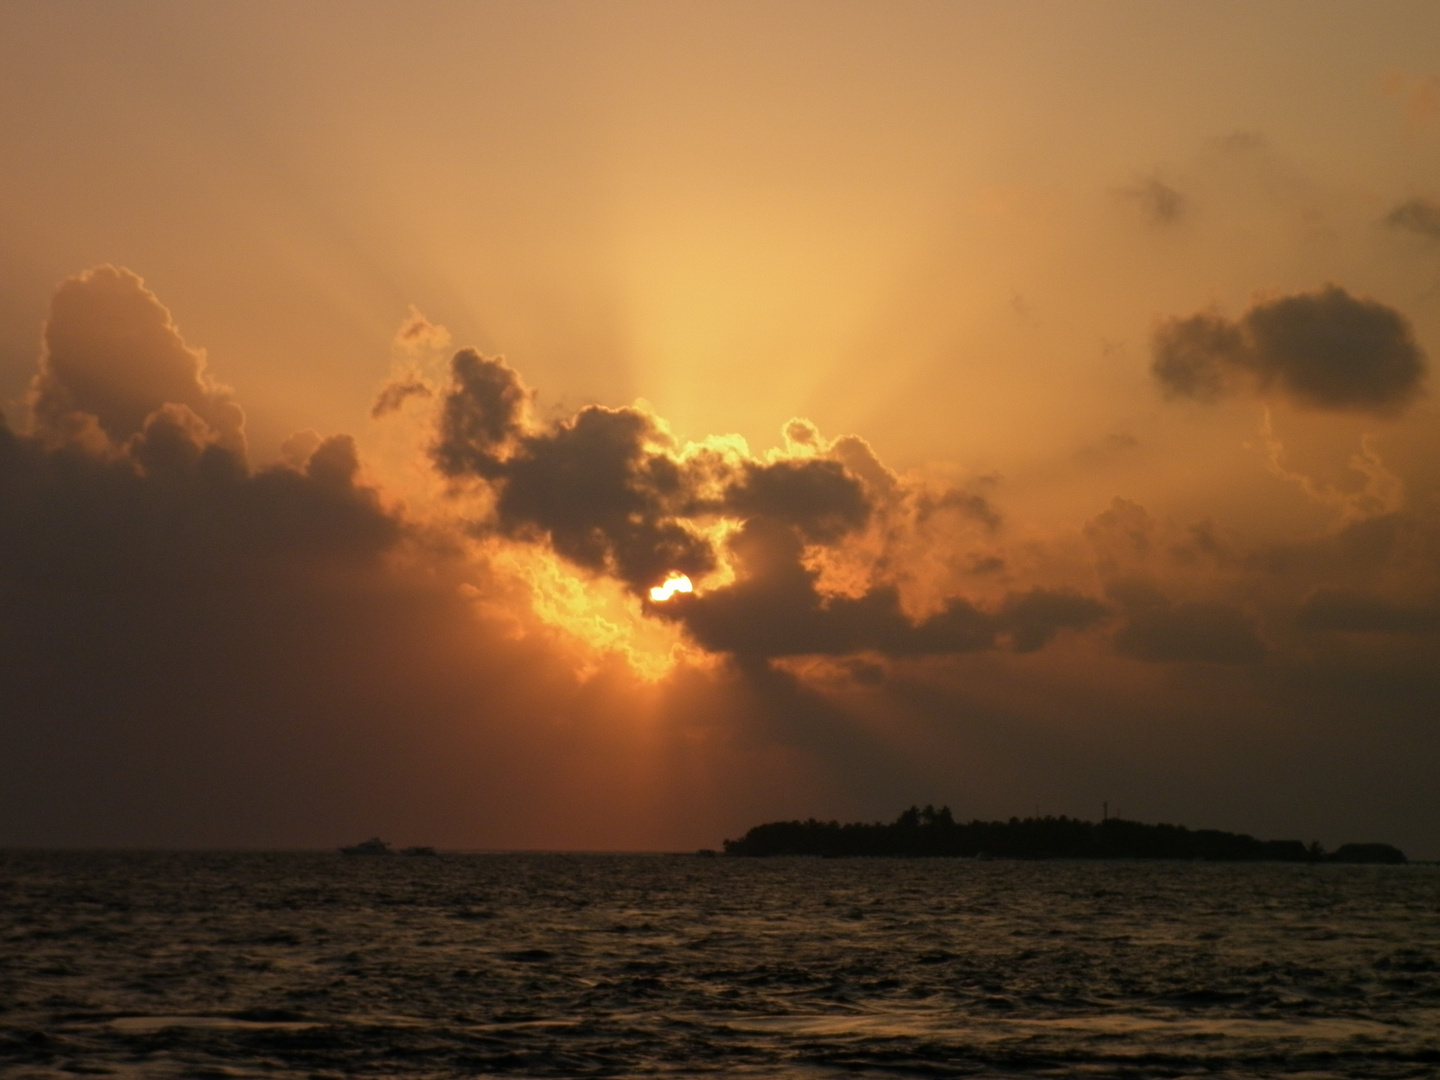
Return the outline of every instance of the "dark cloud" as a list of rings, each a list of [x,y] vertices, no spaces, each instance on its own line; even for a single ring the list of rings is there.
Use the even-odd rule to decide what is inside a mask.
[[[503,472],[501,458],[524,429],[533,395],[502,358],[485,358],[471,348],[455,353],[451,365],[452,385],[444,397],[437,440],[431,451],[435,464],[443,474],[453,478],[472,475],[488,478],[498,477]]]
[[[1347,589],[1323,588],[1317,590],[1308,597],[1298,613],[1297,622],[1303,629],[1367,634],[1426,635],[1440,633],[1440,604],[1419,605],[1399,603],[1374,595]]]
[[[672,570],[699,577],[715,567],[710,542],[693,532],[681,516],[700,510],[687,469],[655,445],[669,442],[650,417],[638,410],[589,407],[551,431],[524,436],[494,477],[497,485],[496,520],[503,534],[519,538],[540,534],[566,559],[592,572],[612,574],[641,595]]]
[[[1268,651],[1256,632],[1253,619],[1241,609],[1225,603],[1208,601],[1190,601],[1174,604],[1154,586],[1139,581],[1113,582],[1108,592],[1126,613],[1126,623],[1114,634],[1114,648],[1121,654],[1149,662],[1199,662],[1217,664],[1245,664],[1261,660]]]
[[[1155,331],[1152,344],[1152,372],[1168,396],[1192,398],[1203,401],[1214,401],[1225,395],[1233,384],[1236,371],[1247,366],[1247,345],[1240,327],[1214,312],[1204,312],[1188,317],[1167,319]]]
[[[1185,212],[1187,201],[1184,195],[1173,187],[1153,176],[1133,188],[1126,189],[1125,195],[1136,202],[1151,222],[1158,225],[1169,225],[1180,219]]]
[[[70,591],[84,578],[102,590],[138,588],[151,577],[232,582],[317,566],[350,567],[375,563],[402,538],[402,524],[383,509],[374,491],[358,483],[355,447],[348,435],[321,441],[301,471],[279,466],[251,474],[236,453],[200,438],[199,422],[179,406],[157,409],[121,457],[100,457],[82,445],[46,446],[43,441],[0,427],[0,569],[11,596],[20,591],[40,602],[47,590]]]
[[[0,767],[0,812],[9,840],[213,843],[272,834],[307,803],[333,813],[339,775],[356,769],[351,740],[366,741],[388,722],[353,693],[399,704],[378,681],[389,677],[423,607],[438,616],[449,602],[442,594],[400,590],[388,566],[406,542],[407,529],[359,479],[355,446],[347,436],[317,440],[299,466],[251,470],[239,448],[227,444],[228,397],[198,394],[193,355],[179,351],[163,307],[146,303],[134,276],[106,270],[61,287],[37,393],[36,434],[20,434],[0,419],[0,737],[7,749]],[[309,772],[304,783],[286,779],[287,761]],[[138,389],[125,383],[129,367],[137,368]],[[327,738],[330,724],[349,733]]]
[[[1440,240],[1440,203],[1425,198],[1417,197],[1395,207],[1383,220],[1391,226],[1413,232],[1430,239]]]
[[[1152,372],[1167,395],[1211,401],[1248,387],[1261,394],[1279,393],[1309,408],[1393,414],[1401,410],[1420,393],[1426,370],[1425,358],[1404,315],[1376,301],[1356,298],[1338,286],[1330,285],[1319,290],[1258,303],[1234,323],[1213,312],[1162,321],[1154,334]]]
[[[233,450],[243,451],[243,413],[228,391],[206,376],[204,356],[186,347],[169,313],[133,272],[111,266],[102,266],[62,283],[56,290],[44,334],[45,348],[39,372],[32,381],[30,401],[38,432],[51,440],[65,440],[95,426],[117,445],[139,433],[149,416],[166,404],[186,407],[213,430],[213,439]]]
[[[449,536],[447,523],[406,520],[365,483],[353,439],[307,435],[289,441],[288,465],[253,469],[214,425],[224,421],[184,378],[161,379],[166,361],[181,362],[164,308],[147,302],[133,274],[99,275],[129,294],[130,306],[91,286],[95,273],[60,289],[65,302],[50,320],[58,343],[69,324],[90,327],[84,381],[61,382],[73,369],[49,354],[39,407],[78,386],[64,413],[41,412],[34,434],[0,423],[0,844],[326,846],[373,834],[458,846],[692,846],[721,834],[717,825],[657,840],[649,814],[635,807],[632,747],[619,735],[637,707],[633,681],[575,677],[576,656],[541,633],[519,603],[493,616],[474,597],[504,594]],[[706,687],[715,710],[729,704],[726,688]],[[565,739],[546,742],[543,725],[562,722]],[[125,384],[133,364],[141,389]]]
[[[1008,635],[1016,652],[1031,652],[1045,647],[1061,629],[1082,630],[1099,622],[1109,614],[1109,608],[1093,598],[1068,590],[1033,589],[1026,592],[1010,594],[996,617],[1001,632]]]
[[[592,406],[546,427],[528,420],[528,392],[510,367],[466,350],[455,357],[452,383],[443,402],[434,459],[446,476],[484,480],[495,494],[491,528],[508,537],[548,543],[560,556],[592,573],[614,576],[642,598],[672,570],[700,580],[721,563],[707,527],[723,519],[741,524],[726,548],[735,581],[646,606],[653,616],[680,623],[697,643],[708,650],[752,658],[871,653],[906,656],[968,652],[1007,644],[1020,652],[1041,648],[1061,629],[1083,629],[1104,617],[1106,605],[1078,594],[1040,592],[1010,597],[998,610],[984,611],[960,598],[948,598],[937,613],[917,622],[905,615],[895,583],[876,583],[857,596],[822,592],[816,559],[862,530],[881,509],[905,502],[900,482],[855,436],[836,441],[827,455],[744,461],[712,450],[683,455],[655,420],[642,410]],[[995,529],[1000,517],[981,494],[951,491],[915,495],[912,514],[921,521],[944,509],[954,510]],[[823,445],[813,425],[793,419],[786,427],[787,439],[811,455]]]
[[[877,585],[856,596],[823,596],[817,586],[819,573],[804,564],[804,543],[796,530],[778,521],[752,518],[731,540],[730,551],[737,569],[737,580],[730,585],[676,598],[652,608],[657,616],[681,622],[698,643],[712,651],[762,658],[804,655],[848,655],[867,651],[893,657],[964,653],[995,648],[1006,639],[1017,652],[1033,651],[1046,645],[1061,629],[1083,630],[1104,618],[1109,608],[1092,598],[1068,591],[1036,590],[1009,596],[998,610],[986,611],[961,598],[950,598],[938,612],[915,622],[904,613],[894,585]]]
[[[1328,286],[1318,292],[1287,297],[1255,306],[1243,319],[1254,346],[1253,365],[1262,389],[1276,388],[1312,407],[1390,412],[1401,408],[1417,395],[1425,370],[1425,359],[1403,314],[1375,301],[1356,299],[1337,286]]]
[[[454,479],[469,477],[487,480],[496,492],[493,526],[506,537],[547,541],[561,556],[591,572],[616,576],[640,596],[672,570],[698,577],[714,568],[714,551],[683,520],[712,506],[699,493],[705,464],[683,465],[673,454],[673,440],[642,410],[587,407],[569,419],[541,430],[528,423],[530,394],[516,373],[500,359],[485,359],[469,349],[453,357],[451,386],[443,399],[439,435],[431,453],[442,473]]]
[[[1313,540],[1264,544],[1245,554],[1242,561],[1246,568],[1260,578],[1274,578],[1301,588],[1301,583],[1315,579],[1363,580],[1398,569],[1408,576],[1427,577],[1440,563],[1440,534],[1434,524],[1408,512],[1393,512],[1349,523],[1335,533]]]
[[[871,507],[859,482],[837,461],[810,459],[776,462],[771,464],[745,463],[738,479],[727,488],[724,505],[726,510],[744,518],[763,518],[793,526],[807,541],[824,543],[838,539],[846,533],[864,526],[870,515]]]

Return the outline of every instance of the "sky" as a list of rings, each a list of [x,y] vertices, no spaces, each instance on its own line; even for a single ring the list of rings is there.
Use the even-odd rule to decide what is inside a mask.
[[[1324,843],[1384,841],[1440,859],[1440,427],[1432,368],[1440,340],[1440,16],[1434,4],[862,3],[102,3],[7,0],[0,13],[0,846],[327,847],[367,837],[467,849],[691,850],[778,818],[891,819],[909,804],[948,804],[959,818],[1102,813]]]

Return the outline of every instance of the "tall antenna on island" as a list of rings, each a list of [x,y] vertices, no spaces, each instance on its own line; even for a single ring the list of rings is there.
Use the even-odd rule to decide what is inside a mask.
[[[1104,801],[1102,804],[1102,823],[1108,820],[1108,801]]]

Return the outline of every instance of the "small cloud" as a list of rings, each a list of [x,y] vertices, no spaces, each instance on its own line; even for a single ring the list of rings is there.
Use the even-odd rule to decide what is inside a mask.
[[[1234,322],[1213,311],[1166,319],[1157,327],[1152,342],[1152,372],[1167,396],[1212,401],[1249,389],[1263,396],[1276,392],[1313,409],[1394,415],[1420,394],[1427,364],[1408,321],[1400,312],[1377,301],[1354,297],[1337,285],[1328,285],[1318,290],[1258,303]]]
[[[823,441],[816,426],[809,420],[794,416],[784,426],[783,433],[788,448],[793,452],[800,448],[810,451],[817,451],[823,448]]]
[[[1138,204],[1152,224],[1163,226],[1172,224],[1179,220],[1185,212],[1188,200],[1180,191],[1154,176],[1140,183],[1124,190],[1123,195]]]
[[[244,454],[244,415],[229,389],[216,383],[207,373],[205,354],[187,346],[169,312],[136,274],[124,268],[104,264],[61,283],[54,294],[45,331],[45,352],[30,388],[30,403],[38,432],[50,443],[71,441],[72,434],[97,427],[117,446],[143,431],[151,415],[166,405],[184,406],[201,425],[213,433],[215,442],[239,454]]]
[[[433,323],[413,305],[409,305],[407,317],[397,331],[394,340],[395,348],[405,351],[432,350],[445,350],[451,345],[451,336],[444,326]]]
[[[407,399],[414,398],[428,398],[433,396],[434,392],[428,384],[418,377],[402,377],[385,385],[377,396],[371,410],[371,419],[377,419],[399,410]]]

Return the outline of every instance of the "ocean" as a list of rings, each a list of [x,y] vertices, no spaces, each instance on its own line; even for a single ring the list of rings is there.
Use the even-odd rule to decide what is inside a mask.
[[[676,1076],[737,1077],[1432,1077],[1440,1075],[1440,867],[1043,861],[751,859],[653,855],[443,854],[438,857],[349,858],[332,853],[146,853],[0,852],[0,1077],[283,1077]]]

